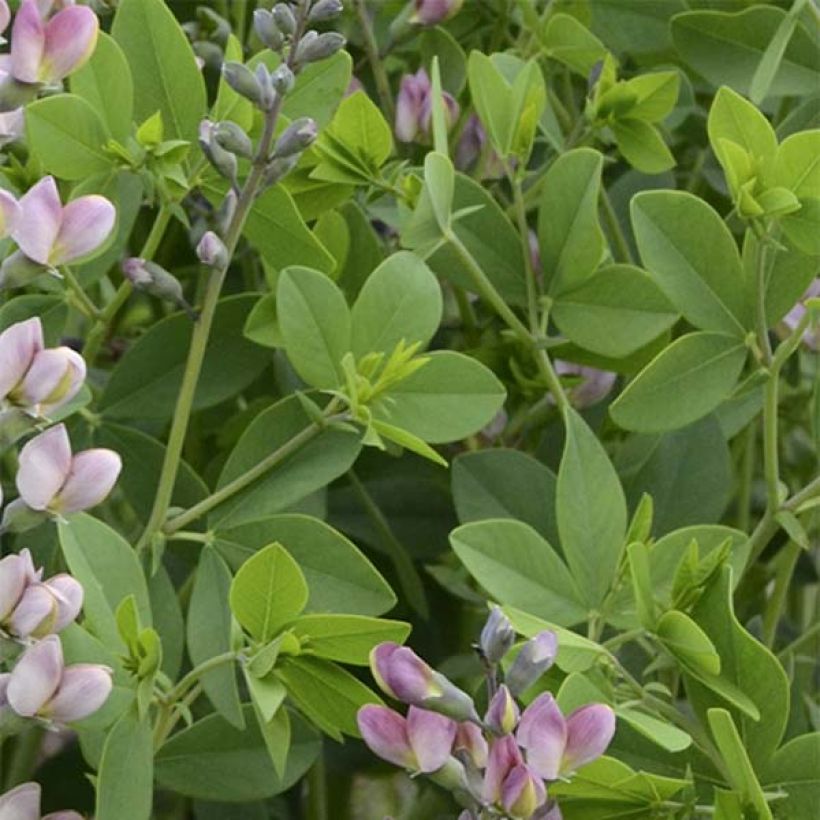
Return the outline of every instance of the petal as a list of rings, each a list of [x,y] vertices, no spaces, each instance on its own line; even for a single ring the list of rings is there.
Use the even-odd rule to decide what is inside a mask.
[[[0,0],[0,33],[5,31],[11,19],[11,13],[6,0]]]
[[[28,506],[36,510],[46,509],[66,482],[72,466],[70,442],[64,425],[60,424],[53,427],[29,441],[20,452],[16,484],[21,497]]]
[[[405,718],[387,707],[375,705],[361,707],[357,715],[357,722],[364,741],[371,750],[381,758],[404,768],[411,769],[415,767],[415,760],[409,743]]]
[[[42,265],[50,264],[51,251],[58,234],[62,217],[62,208],[58,190],[53,177],[47,176],[30,189],[19,201],[21,210],[17,226],[11,235],[26,256]]]
[[[4,621],[7,616],[11,613],[20,601],[28,582],[25,559],[21,556],[12,554],[0,560],[0,622]]]
[[[441,768],[450,757],[457,728],[455,721],[433,712],[411,706],[408,711],[406,725],[409,742],[417,762],[417,770],[424,773],[434,772]]]
[[[476,724],[469,722],[463,722],[458,724],[457,732],[453,747],[454,752],[463,752],[467,754],[476,768],[483,769],[487,764],[487,760],[489,747],[482,731]]]
[[[21,381],[28,370],[36,354],[43,349],[43,335],[42,326],[39,318],[35,317],[15,324],[0,333],[0,400],[6,397],[9,392]]]
[[[409,704],[420,703],[429,697],[440,695],[440,690],[433,682],[433,670],[414,651],[406,647],[400,647],[392,653],[386,666],[385,680],[387,685],[399,700]]]
[[[48,705],[47,710],[50,717],[61,723],[78,721],[96,712],[106,701],[112,689],[111,671],[106,667],[93,664],[77,664],[65,668],[58,690]]]
[[[110,235],[116,222],[116,210],[113,204],[103,196],[91,195],[79,198],[67,204],[63,210],[61,224],[51,254],[50,263],[56,266],[83,257],[100,247]]]
[[[47,24],[45,32],[45,44],[40,73],[40,81],[52,83],[60,81],[81,67],[91,56],[95,50],[99,31],[99,23],[97,17],[92,10],[84,6],[71,6],[57,13]]]
[[[38,82],[45,46],[45,25],[36,5],[32,0],[24,0],[15,18],[12,29],[11,42],[11,73],[19,81],[29,83]]]
[[[563,714],[551,694],[544,693],[531,703],[522,716],[516,736],[519,743],[525,750],[528,764],[542,779],[555,780],[561,771],[568,730]]]
[[[40,820],[41,786],[35,782],[26,782],[0,796],[0,818],[11,820]]]
[[[79,813],[72,810],[67,810],[65,811],[60,811],[48,814],[43,816],[42,820],[85,820]]]
[[[414,78],[407,74],[402,80],[396,102],[396,113],[394,129],[396,137],[403,142],[412,142],[418,131],[420,122],[421,110],[420,101],[417,94]]]
[[[546,792],[543,782],[524,765],[519,765],[512,770],[505,780],[502,786],[501,802],[507,812],[514,818],[530,818],[534,813],[546,800]]]
[[[63,674],[63,658],[60,640],[55,635],[50,635],[29,648],[16,663],[7,690],[7,697],[11,708],[20,715],[26,717],[34,716],[47,704],[57,690]]]
[[[567,741],[561,770],[562,774],[567,774],[600,757],[606,750],[615,732],[616,720],[613,710],[604,704],[593,704],[576,709],[567,719]]]
[[[520,715],[519,707],[511,695],[508,688],[502,684],[498,689],[490,702],[484,721],[487,726],[495,733],[500,735],[512,733],[518,722]]]
[[[82,608],[84,597],[84,591],[81,583],[67,573],[61,573],[49,579],[44,584],[55,597],[57,608],[57,616],[53,628],[54,632],[59,632],[70,623],[74,621]]]
[[[31,406],[39,406],[39,414],[45,415],[70,401],[82,387],[86,374],[86,366],[83,357],[67,346],[43,351],[36,357],[23,383],[22,392],[24,401]]]
[[[508,735],[493,741],[490,748],[483,786],[483,797],[489,803],[496,803],[500,800],[502,784],[512,769],[524,762],[515,739]]]
[[[92,508],[103,501],[111,491],[116,482],[122,467],[121,457],[112,450],[97,448],[78,453],[72,460],[69,474],[55,502],[54,510],[67,514]]]
[[[8,622],[11,633],[21,638],[40,637],[51,632],[57,613],[57,603],[55,598],[43,584],[37,584],[27,587],[17,606],[9,617]]]
[[[0,239],[7,237],[12,233],[19,221],[21,210],[20,206],[16,198],[10,193],[4,189],[0,189]],[[6,121],[17,112],[12,112],[8,114],[0,114],[0,139],[5,138],[4,129],[6,125]]]

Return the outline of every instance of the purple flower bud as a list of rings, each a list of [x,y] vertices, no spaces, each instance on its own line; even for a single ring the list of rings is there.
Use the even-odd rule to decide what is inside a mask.
[[[99,31],[99,25],[96,15],[86,6],[71,6],[60,11],[47,22],[43,18],[34,0],[24,0],[13,24],[10,62],[12,75],[18,80],[25,83],[57,83],[84,65],[95,49]]]
[[[312,7],[308,17],[309,21],[314,22],[318,22],[327,21],[336,18],[344,10],[343,3],[339,0],[318,0],[318,2]]]
[[[268,112],[272,110],[277,99],[277,93],[273,81],[272,74],[263,61],[256,68],[255,76],[260,88],[260,99],[258,106],[264,111]]]
[[[63,672],[63,656],[60,641],[56,636],[50,635],[27,649],[20,658],[12,671],[6,694],[10,707],[22,717],[32,717],[40,712],[52,698],[59,687]]]
[[[5,820],[40,820],[41,786],[35,782],[28,782],[20,785],[0,796],[0,819]]]
[[[269,77],[273,87],[278,94],[285,95],[291,91],[295,83],[295,76],[293,72],[286,63],[282,63],[277,68],[270,72]]]
[[[525,765],[518,765],[509,774],[502,785],[501,804],[509,816],[513,818],[530,818],[546,800],[546,790],[541,779],[536,775]]]
[[[83,356],[66,346],[40,351],[35,357],[25,377],[15,392],[20,393],[16,403],[29,407],[36,415],[47,416],[55,410],[69,402],[81,389],[86,377],[86,367]]]
[[[602,704],[591,704],[573,711],[567,719],[567,741],[562,763],[561,774],[567,775],[598,758],[606,751],[614,735],[616,727],[616,720],[614,712],[609,706]]]
[[[796,305],[787,313],[782,322],[789,333],[793,332],[803,318],[806,312],[805,301],[811,298],[820,297],[820,278],[816,278],[809,286]],[[816,351],[820,351],[820,328],[810,326],[804,333],[802,337],[802,342],[810,349]]]
[[[449,760],[457,728],[456,722],[440,714],[410,706],[407,717],[407,732],[410,745],[416,760],[416,770],[425,773],[437,771]]]
[[[284,38],[281,32],[277,26],[272,13],[266,9],[257,9],[254,13],[253,17],[254,29],[261,42],[268,48],[275,52],[279,51],[284,43]]]
[[[280,31],[288,35],[292,35],[296,32],[297,22],[294,14],[289,4],[284,2],[280,2],[275,5],[272,10],[272,15],[275,22]]]
[[[513,645],[515,638],[515,633],[509,620],[499,606],[493,606],[486,622],[481,632],[479,643],[479,647],[483,656],[489,664],[495,665],[499,663]]]
[[[96,506],[109,494],[116,481],[122,466],[120,457],[109,449],[91,449],[72,456],[68,435],[64,426],[60,423],[29,441],[21,450],[16,481],[21,498],[29,508],[59,515],[81,511]]]
[[[296,53],[296,61],[300,64],[306,64],[323,60],[328,58],[343,48],[346,43],[345,37],[336,31],[326,32],[318,35],[311,31],[299,42]]]
[[[512,733],[518,722],[520,714],[519,708],[506,685],[501,685],[498,689],[490,702],[484,721],[486,726],[494,733],[498,735],[503,735]]]
[[[0,401],[6,398],[13,389],[21,382],[28,371],[36,355],[44,349],[44,343],[42,326],[39,318],[35,317],[12,325],[0,334]]]
[[[224,269],[229,263],[229,253],[224,243],[216,233],[212,231],[207,231],[202,237],[196,248],[197,255],[199,259],[203,264],[220,269]]]
[[[599,369],[560,360],[555,360],[555,370],[559,375],[574,377],[575,384],[569,388],[568,395],[572,404],[579,408],[589,407],[599,402],[611,392],[617,378],[617,374]]]
[[[490,804],[496,804],[500,802],[502,794],[502,785],[513,769],[524,763],[521,753],[515,740],[512,736],[508,735],[494,740],[491,744],[483,785],[483,799]]]
[[[209,120],[202,120],[199,127],[199,143],[205,155],[215,169],[223,176],[235,184],[238,168],[238,162],[236,156],[223,148],[215,138],[216,124]]]
[[[170,273],[154,262],[138,258],[129,258],[124,260],[121,267],[125,278],[131,282],[135,289],[148,293],[161,299],[173,302],[191,314],[191,309],[184,297],[181,283]]]
[[[463,0],[415,0],[415,11],[411,20],[425,26],[433,26],[445,21],[456,15],[463,5]]]
[[[506,682],[513,696],[517,697],[525,691],[552,666],[556,656],[558,647],[556,634],[550,631],[543,631],[524,644],[515,659],[506,676]]]
[[[77,664],[65,668],[57,692],[46,707],[48,716],[59,723],[67,723],[81,720],[97,711],[106,701],[112,689],[112,671],[107,667],[91,664]]]
[[[274,157],[278,158],[287,157],[300,153],[310,146],[316,140],[318,133],[318,127],[313,119],[305,117],[297,119],[288,126],[277,140]]]
[[[229,61],[223,64],[222,70],[222,74],[226,82],[234,91],[258,105],[262,102],[262,91],[256,76],[248,67],[241,63]]]
[[[420,134],[429,135],[432,117],[432,86],[429,76],[423,67],[415,73],[402,76],[396,105],[395,134],[400,141],[411,142]],[[443,97],[448,128],[452,126],[458,117],[459,107],[454,98],[447,92],[443,92]]]
[[[101,246],[112,232],[116,219],[116,210],[110,201],[101,196],[95,195],[84,196],[72,201],[63,208],[54,178],[48,175],[30,189],[20,200],[20,217],[12,236],[27,257],[41,265],[56,267],[87,255]]]
[[[4,113],[0,113],[0,148],[17,141],[23,138],[25,133],[25,121],[24,110],[22,107]],[[4,228],[0,223],[0,233],[5,229],[7,234],[11,230]],[[0,209],[3,208],[2,202],[0,202]]]
[[[6,190],[0,188],[0,239],[10,236],[15,229],[19,221],[20,215],[20,206],[16,199]],[[0,121],[3,117],[7,117],[10,115],[0,115]],[[0,130],[2,130],[2,123],[0,123]]]

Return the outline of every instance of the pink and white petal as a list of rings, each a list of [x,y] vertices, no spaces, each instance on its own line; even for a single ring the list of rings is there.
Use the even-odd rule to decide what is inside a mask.
[[[19,395],[15,396],[19,403],[29,406],[35,406],[44,401],[57,390],[66,375],[67,367],[67,362],[57,349],[47,349],[38,353],[35,357],[19,388]]]
[[[482,789],[484,801],[491,804],[496,803],[501,799],[502,784],[512,770],[524,762],[516,740],[509,734],[492,741],[490,748]]]
[[[99,30],[99,20],[90,8],[83,6],[73,6],[64,9],[56,14],[47,24],[45,34],[45,45],[40,77],[41,81],[52,83],[60,81],[82,67],[95,51]]]
[[[62,218],[62,207],[56,183],[53,177],[47,176],[30,189],[19,201],[21,211],[17,225],[12,235],[23,253],[29,258],[43,265],[49,264],[52,248],[57,238]]]
[[[4,189],[0,189],[0,239],[10,236],[15,229],[20,219],[21,209],[17,199],[10,193]],[[11,112],[6,114],[0,114],[0,139],[5,138],[4,128],[9,117],[17,112]]]
[[[116,210],[113,204],[103,196],[91,195],[79,198],[67,204],[63,210],[61,224],[52,249],[50,263],[55,266],[66,263],[86,255],[100,247],[110,235],[116,221]]]
[[[70,442],[65,426],[61,424],[49,429],[29,441],[20,452],[16,484],[22,500],[33,510],[45,510],[67,481],[72,465]]]
[[[364,741],[373,753],[385,760],[406,769],[414,769],[416,762],[408,738],[406,721],[404,717],[388,707],[376,705],[368,705],[361,708],[357,715],[358,727]]]
[[[408,709],[407,722],[407,737],[417,762],[417,771],[424,773],[432,773],[441,768],[450,758],[457,729],[456,722],[442,715],[412,706]]]
[[[40,820],[41,786],[35,782],[26,782],[0,796],[0,818],[11,820]]]
[[[111,669],[103,666],[92,664],[77,664],[65,668],[59,687],[47,707],[47,713],[53,720],[63,723],[78,721],[96,712],[106,701],[112,689]]]
[[[59,632],[69,624],[75,620],[82,608],[84,597],[84,591],[80,582],[67,573],[61,573],[47,580],[44,584],[55,597],[57,608],[57,616],[53,628],[55,632]]]
[[[23,379],[36,355],[42,350],[44,345],[42,326],[39,318],[35,317],[12,325],[0,334],[0,400],[6,397],[11,390]]]
[[[57,603],[53,594],[42,584],[34,584],[27,588],[8,620],[10,632],[20,638],[39,637],[50,632],[57,615]]]
[[[114,487],[122,467],[121,457],[112,450],[97,448],[79,453],[73,458],[68,476],[53,506],[54,511],[67,514],[92,508],[103,501]]]
[[[56,636],[50,635],[27,649],[15,665],[8,686],[6,696],[12,709],[23,717],[31,717],[38,713],[51,699],[57,690],[63,674],[63,656],[60,641]]]
[[[61,347],[43,351],[35,360],[24,382],[24,391],[40,358],[48,354],[56,360],[55,368],[60,368],[60,378],[52,390],[48,392],[39,391],[37,395],[41,396],[37,401],[41,415],[47,416],[54,410],[70,401],[80,390],[85,380],[86,372],[85,360],[80,354],[68,347]]]
[[[28,83],[40,82],[40,71],[44,53],[46,37],[45,30],[45,24],[34,0],[23,0],[12,27],[10,61],[12,75],[21,82]]]
[[[11,13],[8,5],[7,0],[0,0],[0,34],[5,31],[11,19]]]
[[[616,727],[616,719],[613,710],[604,704],[592,704],[575,710],[567,719],[567,740],[562,767],[562,774],[568,774],[600,757],[606,750],[614,735]]]
[[[0,559],[0,623],[16,608],[26,588],[28,582],[25,559],[21,556],[14,553]]]
[[[551,694],[545,693],[533,702],[525,711],[521,719],[517,733],[517,740],[526,751],[527,763],[538,775],[546,780],[556,780],[562,770],[562,762],[568,735],[567,725],[563,715]]]

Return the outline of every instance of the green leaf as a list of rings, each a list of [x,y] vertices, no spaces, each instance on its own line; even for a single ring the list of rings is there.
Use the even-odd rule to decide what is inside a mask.
[[[468,60],[468,78],[471,98],[481,121],[486,129],[491,143],[497,153],[503,157],[507,155],[512,139],[513,117],[511,88],[498,68],[489,56],[475,50],[470,52]]]
[[[369,703],[383,703],[377,695],[348,672],[335,664],[320,658],[284,656],[276,668],[276,674],[287,687],[290,698],[301,711],[323,731],[339,741],[344,734],[354,737],[361,737],[356,721],[356,714],[361,707]]]
[[[585,601],[592,610],[598,607],[608,591],[614,577],[624,545],[627,522],[626,502],[618,477],[602,445],[581,417],[571,408],[566,415],[566,442],[558,474],[556,493],[557,523],[564,555]]]
[[[77,514],[57,526],[62,552],[70,572],[83,586],[85,595],[83,608],[86,619],[96,635],[109,647],[121,647],[114,613],[121,602],[131,594],[135,597],[141,621],[144,627],[152,624],[149,596],[144,575],[136,554],[128,543],[116,532],[102,522],[86,514]]]
[[[354,615],[324,614],[308,614],[300,616],[290,627],[296,636],[300,638],[303,653],[335,661],[356,665],[367,666],[371,650],[379,643],[387,641],[403,644],[410,632],[410,625],[402,622]]]
[[[634,598],[639,622],[644,629],[651,630],[655,628],[656,622],[655,603],[651,583],[648,558],[648,551],[645,544],[638,542],[630,543],[627,549]]]
[[[104,391],[100,407],[107,419],[139,418],[165,420],[172,415],[179,390],[193,330],[190,318],[184,314],[175,314],[154,324],[123,357],[113,371]],[[253,293],[223,298],[217,308],[194,401],[194,410],[216,405],[240,392],[254,380],[269,361],[269,353],[243,337],[242,328],[257,298]]]
[[[551,15],[540,37],[541,44],[548,56],[566,65],[580,75],[588,77],[596,63],[606,56],[606,49],[602,42],[577,19],[571,15],[558,12]]]
[[[401,428],[429,443],[443,443],[462,439],[477,432],[491,421],[503,404],[506,395],[504,387],[490,370],[477,361],[462,354],[450,351],[437,351],[429,354],[425,365],[378,397],[372,404],[373,416]]]
[[[230,651],[232,644],[232,621],[228,601],[231,584],[231,574],[221,557],[211,546],[205,545],[202,550],[194,577],[187,617],[187,647],[192,664],[196,666],[213,657]],[[222,716],[236,728],[244,728],[243,716],[236,678],[236,670],[233,664],[226,664],[211,670],[199,678],[207,697]]]
[[[206,113],[206,95],[204,82],[189,41],[170,9],[162,0],[123,0],[119,4],[112,28],[112,35],[122,49],[130,65],[134,83],[134,116],[139,123],[160,110],[165,128],[166,139],[196,140],[199,123]]]
[[[241,625],[258,641],[266,642],[272,639],[288,621],[292,620],[302,612],[308,600],[308,586],[297,563],[280,544],[272,544],[251,557],[239,570],[233,580],[230,591],[230,604],[232,612]]]
[[[761,820],[773,817],[771,811],[753,769],[743,742],[730,714],[726,709],[713,708],[708,711],[708,723],[719,751],[726,765],[728,777],[733,788],[740,794],[743,801],[754,806]]]
[[[688,733],[667,722],[627,706],[616,706],[615,711],[618,718],[627,723],[638,732],[655,744],[672,753],[683,751],[692,745],[692,738]]]
[[[270,348],[283,347],[283,341],[279,329],[276,308],[276,296],[273,292],[261,297],[249,314],[242,333],[250,340],[259,345]]]
[[[630,165],[645,174],[659,174],[675,166],[675,160],[657,128],[644,120],[631,117],[617,119],[610,124],[619,150]]]
[[[636,96],[635,106],[629,111],[629,117],[655,123],[662,121],[671,113],[677,103],[680,87],[680,73],[676,71],[659,71],[640,75],[626,82],[626,88]]]
[[[774,183],[789,189],[799,197],[816,195],[820,188],[820,128],[795,134],[786,138],[777,150],[774,169]]]
[[[527,525],[516,521],[499,519],[461,525],[450,534],[450,543],[459,558],[473,576],[493,598],[501,603],[564,626],[575,624],[585,619],[587,613],[582,594],[569,571],[550,544]]]
[[[585,282],[599,264],[604,253],[605,243],[598,217],[598,206],[603,158],[599,152],[586,148],[578,148],[563,154],[551,166],[544,179],[544,192],[539,205],[538,234],[542,266],[551,294],[560,294]]]
[[[679,315],[649,274],[636,267],[628,265],[610,265],[596,271],[580,286],[557,295],[551,315],[559,328],[572,342],[594,353],[619,358],[629,355],[652,341],[673,325]]]
[[[610,407],[611,416],[622,428],[643,432],[659,432],[682,427],[708,414],[731,393],[740,375],[747,355],[746,347],[734,337],[718,333],[698,332],[688,334],[678,339],[665,349],[642,370]]]
[[[106,127],[95,109],[84,98],[71,94],[60,94],[33,102],[26,107],[26,123],[29,145],[47,172],[66,180],[81,180],[93,175],[111,171],[113,167],[111,159],[104,153],[103,148],[108,138]]]
[[[345,382],[341,360],[351,348],[351,318],[344,296],[337,286],[324,274],[308,268],[292,267],[282,272],[277,285],[277,309],[280,330],[289,359],[297,373],[311,386],[323,388],[334,388]]]
[[[707,674],[718,675],[721,669],[721,662],[714,646],[702,629],[685,613],[675,610],[668,610],[661,617],[657,624],[656,633],[663,646],[687,667],[701,670]]]
[[[727,333],[743,338],[747,329],[753,326],[750,307],[746,302],[742,283],[743,277],[739,254],[733,237],[717,213],[705,202],[688,193],[673,191],[650,191],[637,194],[631,201],[632,221],[637,243],[644,265],[672,303],[692,325],[701,329]]]
[[[251,705],[247,704],[243,709],[247,728],[241,731],[226,722],[222,715],[212,714],[177,733],[158,750],[155,762],[156,783],[166,789],[201,800],[244,802],[264,799],[287,790],[302,777],[320,753],[321,741],[316,732],[296,716],[291,716],[291,743],[284,777],[279,778],[274,769]]]
[[[114,39],[104,32],[100,32],[95,50],[90,60],[70,77],[69,84],[72,93],[85,99],[103,119],[107,129],[114,138],[122,142],[130,135],[133,119],[134,98],[133,79],[125,54]]]
[[[161,670],[172,679],[176,679],[181,669],[185,640],[185,624],[178,596],[168,572],[161,564],[148,580],[148,587],[154,627],[162,640],[162,659]]]
[[[778,801],[778,807],[783,809],[778,816],[787,817],[791,820],[813,820],[820,797],[820,731],[793,738],[777,750],[761,775],[760,779],[766,791],[786,791],[787,799]]]
[[[800,211],[781,218],[781,226],[788,239],[795,248],[803,253],[815,256],[820,256],[820,197],[805,197],[800,202],[801,206]]]
[[[357,358],[372,352],[379,352],[389,356],[402,339],[408,345],[417,343],[424,349],[438,329],[443,309],[441,290],[437,280],[425,263],[412,253],[398,252],[387,258],[367,279],[352,309],[352,351]]]
[[[146,719],[140,720],[132,707],[121,717],[107,735],[96,781],[96,804],[95,817],[99,820],[149,820],[152,814],[153,794],[153,732],[150,722]]]
[[[241,492],[216,507],[209,517],[209,524],[224,529],[280,512],[328,484],[351,467],[361,448],[359,437],[348,431],[328,428],[319,433],[283,462]],[[262,412],[251,422],[228,458],[217,483],[218,490],[245,473],[311,425],[312,421],[296,396],[291,395]]]
[[[740,93],[748,94],[759,64],[787,13],[781,9],[769,6],[756,5],[736,13],[715,11],[694,11],[677,15],[672,19],[671,32],[676,50],[688,64],[715,86],[728,85]],[[818,47],[813,35],[799,22],[769,88],[769,97],[779,97],[806,94],[817,90],[816,76],[818,61]]]
[[[299,74],[294,87],[285,99],[283,106],[283,114],[292,120],[309,115],[323,129],[333,118],[343,99],[350,82],[352,67],[352,57],[345,51],[338,51],[330,58],[305,65]]]
[[[344,611],[353,614],[377,616],[395,606],[396,598],[389,586],[373,565],[350,540],[320,520],[303,515],[279,515],[250,522],[231,529],[217,529],[215,546],[236,567],[256,551],[275,541],[281,543],[298,563],[308,584],[309,592],[306,611],[316,613]]]
[[[551,470],[530,455],[513,449],[495,448],[460,454],[452,464],[452,486],[453,500],[460,522],[465,523],[493,518],[508,518],[520,521],[530,526],[551,543],[559,544],[555,511],[556,476]]]
[[[438,57],[443,88],[457,98],[465,86],[467,74],[466,56],[461,46],[452,34],[443,27],[423,27],[419,37],[418,46],[421,57],[421,62],[430,72],[433,58]]]
[[[281,707],[287,693],[283,684],[271,675],[265,680],[255,678],[246,672],[246,678],[253,702],[258,723],[275,770],[278,776],[282,777],[286,771],[287,759],[290,747],[291,735],[290,717],[287,709]]]

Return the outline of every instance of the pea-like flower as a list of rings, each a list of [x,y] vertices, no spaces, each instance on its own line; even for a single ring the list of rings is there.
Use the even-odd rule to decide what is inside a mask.
[[[391,763],[416,773],[431,773],[440,770],[450,758],[457,727],[454,721],[442,715],[411,706],[406,718],[388,707],[377,705],[367,705],[360,709],[357,716],[358,725],[364,741],[375,754]]]
[[[798,302],[783,318],[782,323],[789,332],[793,332],[803,319],[807,309],[805,305],[807,299],[820,297],[820,278],[815,278]],[[820,328],[815,323],[814,327],[809,326],[803,334],[801,340],[810,350],[820,351]]]
[[[10,236],[17,226],[20,218],[20,206],[16,199],[7,191],[0,189],[0,239]],[[10,115],[0,115],[5,118]]]
[[[107,667],[94,664],[77,664],[65,667],[60,639],[54,635],[50,635],[27,649],[17,662],[8,681],[5,696],[11,709],[22,717],[37,717],[61,723],[68,723],[80,720],[94,713],[105,703],[112,689],[111,670]]]
[[[617,379],[616,373],[561,360],[555,360],[555,370],[560,376],[569,377],[570,384],[567,391],[570,401],[575,407],[582,408],[591,406],[599,402],[611,392]]]
[[[434,26],[451,18],[456,15],[463,5],[463,0],[415,0],[415,10],[412,19],[413,21],[425,26]]]
[[[542,676],[552,665],[557,655],[558,649],[558,643],[556,635],[551,631],[545,630],[524,643],[509,670],[506,677],[506,683],[512,694],[516,697],[524,692]]]
[[[11,326],[0,334],[0,407],[4,404],[19,408],[34,416],[46,416],[72,399],[81,388],[86,376],[86,365],[81,355],[66,346],[45,350],[42,326],[39,318],[35,317]]]
[[[65,426],[61,424],[51,428],[32,439],[21,449],[16,483],[22,502],[33,510],[47,512],[54,515],[68,514],[92,508],[105,499],[115,484],[122,466],[120,456],[111,450],[99,448],[72,454],[69,438]]]
[[[60,811],[41,816],[40,812],[41,796],[41,786],[35,782],[26,782],[0,796],[0,820],[82,820],[81,815],[74,811]]]
[[[13,78],[21,83],[34,84],[53,84],[61,81],[84,65],[94,52],[99,32],[99,22],[93,11],[86,6],[70,5],[57,12],[51,19],[45,19],[54,4],[50,2],[37,3],[33,0],[23,0],[12,27],[10,60],[8,67]]]
[[[395,134],[401,142],[412,142],[418,135],[427,136],[430,132],[432,116],[432,86],[429,76],[423,67],[414,74],[407,74],[402,77],[396,105]],[[460,109],[455,99],[448,92],[443,92],[443,97],[448,128],[452,126],[458,117]]]

